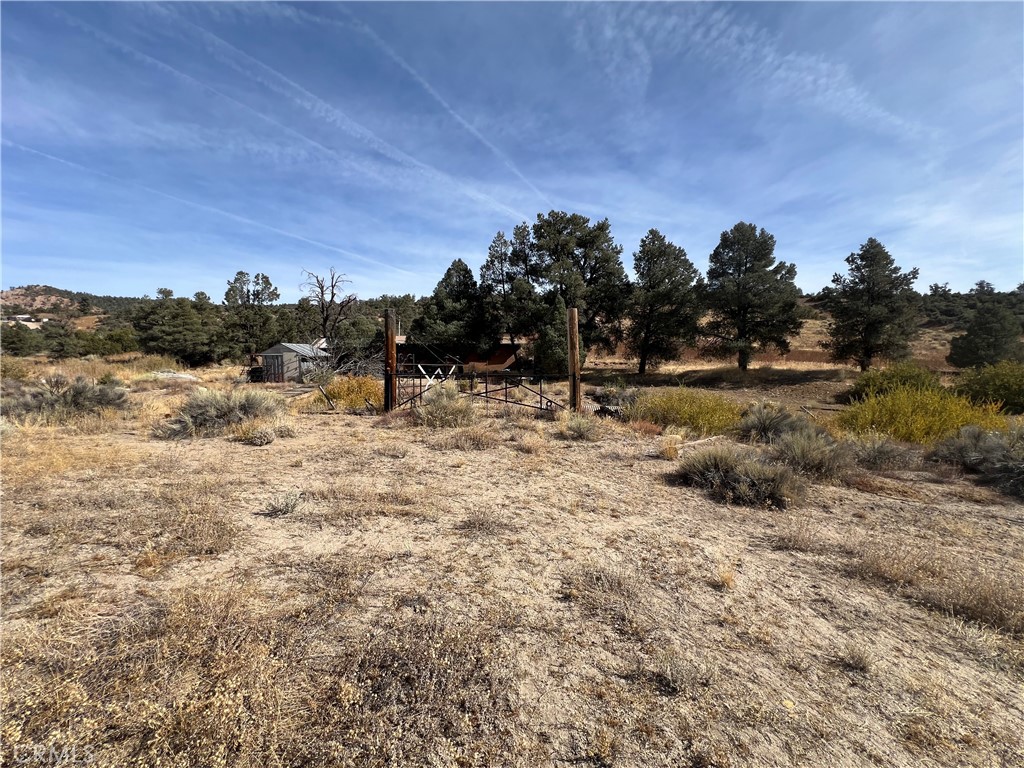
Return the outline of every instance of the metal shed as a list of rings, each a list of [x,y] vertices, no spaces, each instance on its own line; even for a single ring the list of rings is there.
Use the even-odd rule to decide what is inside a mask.
[[[323,350],[308,344],[286,343],[282,342],[266,350],[259,355],[262,361],[262,380],[266,382],[302,382],[305,372],[311,368],[314,361],[324,359],[328,357],[327,353]]]

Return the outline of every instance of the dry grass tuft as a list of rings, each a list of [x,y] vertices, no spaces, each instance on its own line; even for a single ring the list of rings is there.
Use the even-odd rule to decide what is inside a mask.
[[[709,586],[724,592],[733,591],[736,585],[736,574],[735,567],[730,563],[720,562],[716,567],[708,581]]]
[[[512,731],[518,707],[512,684],[514,666],[491,629],[449,616],[386,617],[370,632],[341,632],[329,623],[310,633],[310,622],[324,619],[324,605],[282,605],[279,597],[246,588],[191,585],[162,597],[146,597],[121,607],[114,618],[74,621],[57,617],[38,632],[22,632],[4,642],[3,749],[29,754],[35,745],[88,746],[91,759],[103,766],[174,764],[211,766],[331,764],[376,765],[441,764],[454,755],[464,755],[467,765],[495,765],[513,751]],[[349,599],[351,578],[328,572],[328,587],[339,587],[342,604]],[[324,630],[330,633],[330,644],[322,644]]]
[[[277,496],[269,501],[261,514],[264,516],[274,518],[292,515],[299,511],[303,504],[303,500],[302,496],[299,492],[291,491]]]
[[[1024,585],[1012,563],[999,570],[987,570],[954,559],[942,551],[897,541],[874,541],[854,548],[855,560],[852,571],[861,578],[876,579],[907,588],[910,595],[927,606],[1015,634],[1024,633]]]
[[[822,546],[820,530],[813,525],[809,517],[797,517],[793,516],[781,521],[777,529],[771,537],[773,544],[777,549],[804,552],[814,552],[819,550]]]
[[[870,541],[854,547],[856,559],[853,566],[853,573],[861,578],[878,580],[899,586],[911,586],[919,584],[925,579],[940,574],[941,564],[934,549],[897,539]]]
[[[488,424],[478,424],[446,433],[440,435],[431,441],[431,447],[440,450],[461,450],[465,451],[480,450],[485,450],[495,447],[501,442],[500,438]]]
[[[835,654],[835,658],[838,664],[847,670],[860,673],[865,675],[871,673],[879,661],[878,657],[866,643],[853,639],[848,639],[840,645]]]
[[[516,526],[493,511],[478,509],[473,509],[463,519],[456,524],[455,529],[467,535],[475,537],[492,536],[514,530]]]
[[[539,429],[526,431],[520,436],[515,445],[516,450],[526,454],[537,455],[545,453],[549,447],[549,443],[545,434]]]
[[[887,436],[878,434],[868,433],[855,442],[853,448],[856,462],[862,468],[872,470],[893,470],[906,468],[912,465],[915,459],[915,454],[910,450],[900,445]]]
[[[652,621],[642,599],[642,586],[638,575],[633,571],[618,567],[589,566],[578,568],[562,575],[560,595],[564,600],[578,603],[610,622],[614,629],[630,637],[643,637],[651,630]]]

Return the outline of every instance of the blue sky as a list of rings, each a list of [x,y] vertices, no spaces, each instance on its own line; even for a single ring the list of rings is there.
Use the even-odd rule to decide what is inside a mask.
[[[455,257],[477,270],[495,233],[554,208],[610,220],[628,270],[642,234],[657,227],[703,270],[721,232],[743,219],[775,234],[777,258],[797,264],[797,282],[806,292],[821,289],[868,237],[879,238],[903,268],[920,267],[919,291],[936,281],[964,291],[983,278],[1008,291],[1024,279],[1024,6],[1020,3],[699,3],[617,4],[493,3],[2,3],[2,286],[41,283],[102,294],[141,295],[168,286],[181,296],[204,290],[218,301],[236,270],[267,273],[288,301],[300,296],[301,270],[345,272],[359,296],[429,292]]]

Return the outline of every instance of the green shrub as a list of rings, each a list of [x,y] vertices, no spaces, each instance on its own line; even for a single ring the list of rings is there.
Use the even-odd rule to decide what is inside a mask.
[[[60,374],[55,374],[44,379],[40,385],[24,386],[18,384],[16,388],[6,393],[2,401],[3,414],[14,419],[34,415],[55,423],[63,423],[77,416],[98,412],[106,409],[123,410],[129,406],[127,392],[123,389],[109,385],[97,385],[80,376],[73,381]]]
[[[263,420],[272,421],[286,411],[285,400],[278,394],[256,389],[244,389],[228,392],[200,389],[191,394],[172,419],[158,426],[155,430],[156,437],[175,439],[190,437],[204,437],[222,435],[231,428],[249,421]]]
[[[992,365],[985,366],[964,373],[955,389],[956,393],[966,397],[976,404],[993,403],[1001,403],[1003,412],[1014,414],[1024,413],[1024,362],[1003,361]]]
[[[899,388],[908,388],[928,390],[942,389],[937,374],[910,361],[893,365],[885,369],[872,369],[860,375],[848,394],[849,400],[857,400],[872,396],[882,395]]]
[[[1006,418],[999,415],[997,405],[975,405],[968,400],[942,389],[922,389],[903,386],[879,395],[869,395],[849,407],[838,416],[837,422],[839,426],[854,433],[881,433],[901,441],[928,444],[956,434],[960,428],[973,424],[988,429],[1006,428]]]
[[[629,421],[647,421],[664,426],[686,427],[701,435],[723,434],[736,425],[740,417],[741,407],[719,395],[679,387],[678,389],[643,393],[633,402],[623,408],[623,416]]]
[[[414,407],[412,412],[414,424],[436,428],[471,426],[476,420],[476,414],[471,397],[461,396],[456,385],[450,381],[430,388],[424,395],[423,403]]]
[[[811,430],[797,430],[782,434],[773,444],[772,453],[773,457],[801,474],[824,480],[838,480],[853,466],[854,460],[853,450],[848,442],[837,442],[825,433]]]
[[[802,498],[803,486],[788,466],[768,463],[746,455],[732,446],[715,446],[691,454],[682,459],[675,476],[679,483],[704,489],[714,500],[751,506],[767,506],[784,508]]]
[[[854,453],[857,464],[866,469],[875,470],[896,469],[908,467],[912,460],[911,452],[887,436],[875,434],[869,434],[854,443]]]
[[[384,390],[383,382],[372,377],[364,376],[358,377],[346,376],[334,378],[324,386],[324,390],[338,408],[350,410],[362,410],[366,408],[368,403],[378,412],[383,408]],[[317,394],[317,398],[320,403],[325,405],[322,395]]]

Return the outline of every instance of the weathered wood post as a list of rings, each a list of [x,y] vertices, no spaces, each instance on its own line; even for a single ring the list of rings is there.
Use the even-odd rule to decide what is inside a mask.
[[[570,409],[575,412],[582,412],[582,403],[580,395],[581,375],[579,357],[578,311],[576,307],[568,309],[567,316],[568,348],[568,362]]]
[[[385,361],[384,384],[384,412],[391,412],[397,405],[397,386],[398,382],[397,373],[397,344],[395,311],[392,307],[385,310]]]

